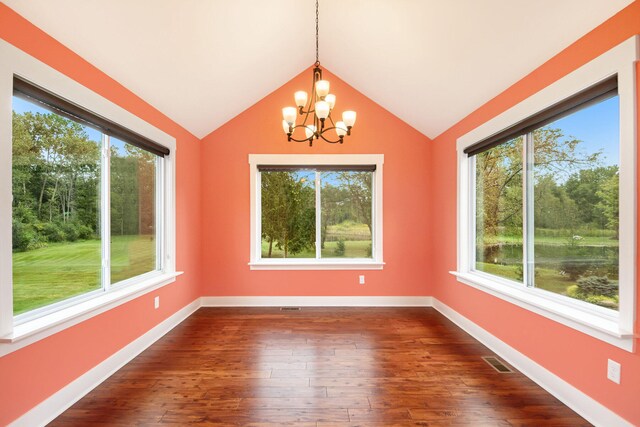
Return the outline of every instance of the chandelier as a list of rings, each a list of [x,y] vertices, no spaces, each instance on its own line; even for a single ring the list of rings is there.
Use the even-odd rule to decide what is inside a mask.
[[[313,140],[322,138],[325,142],[342,144],[345,135],[351,135],[351,131],[356,119],[356,111],[343,111],[342,120],[334,122],[332,114],[336,101],[336,95],[329,93],[330,83],[322,78],[322,72],[319,59],[318,16],[318,0],[316,0],[316,60],[313,70],[313,82],[310,98],[306,91],[296,91],[294,97],[297,107],[283,107],[283,118],[282,125],[289,141],[304,142],[309,142],[309,146],[313,145]],[[305,139],[297,139],[292,135],[297,128],[304,128]],[[302,118],[302,122],[297,125],[296,118]]]

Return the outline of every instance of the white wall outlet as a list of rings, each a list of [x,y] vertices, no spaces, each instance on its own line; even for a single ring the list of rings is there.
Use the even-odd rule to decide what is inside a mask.
[[[365,285],[365,276],[363,275],[359,275],[359,284],[363,285],[364,283]]]
[[[621,364],[610,359],[608,359],[607,372],[607,378],[612,381],[618,384],[620,384],[621,374]]]
[[[157,309],[159,308],[160,304],[160,297],[158,296],[157,295],[154,299],[154,308]]]

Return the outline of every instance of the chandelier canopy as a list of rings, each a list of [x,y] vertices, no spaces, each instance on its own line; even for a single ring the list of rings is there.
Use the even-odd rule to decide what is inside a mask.
[[[345,135],[351,135],[351,131],[356,119],[356,111],[343,111],[342,120],[334,122],[332,114],[336,101],[336,96],[330,93],[330,82],[322,79],[322,72],[319,59],[319,23],[318,0],[316,0],[316,61],[314,65],[311,95],[304,91],[297,91],[294,95],[295,102],[297,107],[283,107],[283,118],[282,125],[289,141],[304,142],[309,142],[309,146],[313,145],[313,140],[322,138],[325,142],[342,144]],[[305,138],[298,139],[293,136],[294,130],[303,127]],[[300,124],[296,119],[302,119]]]

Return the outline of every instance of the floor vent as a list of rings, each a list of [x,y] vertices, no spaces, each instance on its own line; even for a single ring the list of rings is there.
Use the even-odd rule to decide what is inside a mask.
[[[482,357],[482,359],[495,369],[497,372],[502,373],[510,373],[514,372],[514,371],[510,369],[507,365],[496,357],[492,356],[484,356],[486,357]]]
[[[280,310],[283,311],[299,311],[301,310],[300,307],[281,307]]]

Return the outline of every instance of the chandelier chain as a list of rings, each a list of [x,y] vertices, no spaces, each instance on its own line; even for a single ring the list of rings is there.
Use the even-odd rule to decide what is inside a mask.
[[[319,64],[319,11],[318,0],[316,0],[316,64]]]

